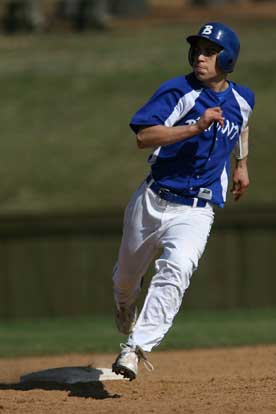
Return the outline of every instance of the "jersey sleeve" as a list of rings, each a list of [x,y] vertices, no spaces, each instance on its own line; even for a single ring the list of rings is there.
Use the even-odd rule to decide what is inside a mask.
[[[253,111],[255,104],[255,97],[254,92],[248,89],[247,92],[248,95],[247,96],[248,102],[252,110]]]
[[[248,117],[247,121],[243,127],[241,132],[245,131],[247,129],[248,132],[248,128],[249,120],[251,116],[254,109],[255,103],[255,96],[253,91],[248,88],[244,88],[244,97],[246,100],[248,104],[250,109],[248,112]]]
[[[237,91],[243,98],[247,103],[251,109],[251,113],[253,111],[255,104],[255,97],[254,92],[250,89],[246,87],[241,86],[234,83],[234,87]]]
[[[247,117],[244,121],[239,138],[234,148],[233,153],[236,159],[239,160],[243,159],[243,158],[247,157],[249,150],[248,142],[249,138],[249,125],[248,127],[249,120],[255,105],[255,97],[253,91],[247,88],[240,88],[240,91],[243,97],[247,103],[248,107],[247,113]],[[245,105],[240,105],[243,106]]]
[[[160,86],[160,87],[148,101],[148,102],[137,111],[132,118],[130,124],[131,128],[136,134],[141,126],[147,126],[164,125],[166,121],[170,115],[173,111],[179,99],[183,93],[176,84],[177,80],[173,81],[169,81]]]

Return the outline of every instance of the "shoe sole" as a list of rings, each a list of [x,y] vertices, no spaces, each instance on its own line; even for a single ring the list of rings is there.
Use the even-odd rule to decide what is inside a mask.
[[[128,378],[131,381],[135,379],[136,379],[136,374],[132,371],[126,367],[125,366],[113,364],[112,367],[112,372],[113,372],[118,375],[122,375],[124,378]]]

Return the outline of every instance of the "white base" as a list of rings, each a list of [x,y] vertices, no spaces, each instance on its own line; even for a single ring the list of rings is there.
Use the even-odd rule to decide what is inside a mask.
[[[65,384],[86,383],[99,381],[114,380],[126,380],[122,375],[117,375],[113,373],[111,369],[107,368],[78,367],[62,367],[60,368],[55,368],[23,375],[20,379],[20,383],[52,383]]]

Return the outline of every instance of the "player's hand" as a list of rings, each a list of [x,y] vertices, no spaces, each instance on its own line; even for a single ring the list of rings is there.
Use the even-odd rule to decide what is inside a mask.
[[[218,122],[223,128],[224,124],[224,120],[222,111],[220,107],[215,107],[211,108],[208,108],[203,114],[197,122],[197,125],[201,131],[205,131],[204,130],[209,128],[210,125],[214,122]]]
[[[234,197],[234,201],[238,201],[244,193],[248,187],[250,183],[248,173],[246,162],[242,162],[243,160],[240,162],[238,161],[233,173],[233,185],[231,191]]]

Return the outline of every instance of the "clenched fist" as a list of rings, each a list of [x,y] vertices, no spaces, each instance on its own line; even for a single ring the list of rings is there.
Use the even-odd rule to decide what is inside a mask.
[[[197,122],[197,124],[198,128],[202,131],[209,128],[209,126],[214,122],[218,122],[223,128],[224,124],[224,121],[222,111],[220,107],[215,107],[211,108],[208,108],[203,114]]]

